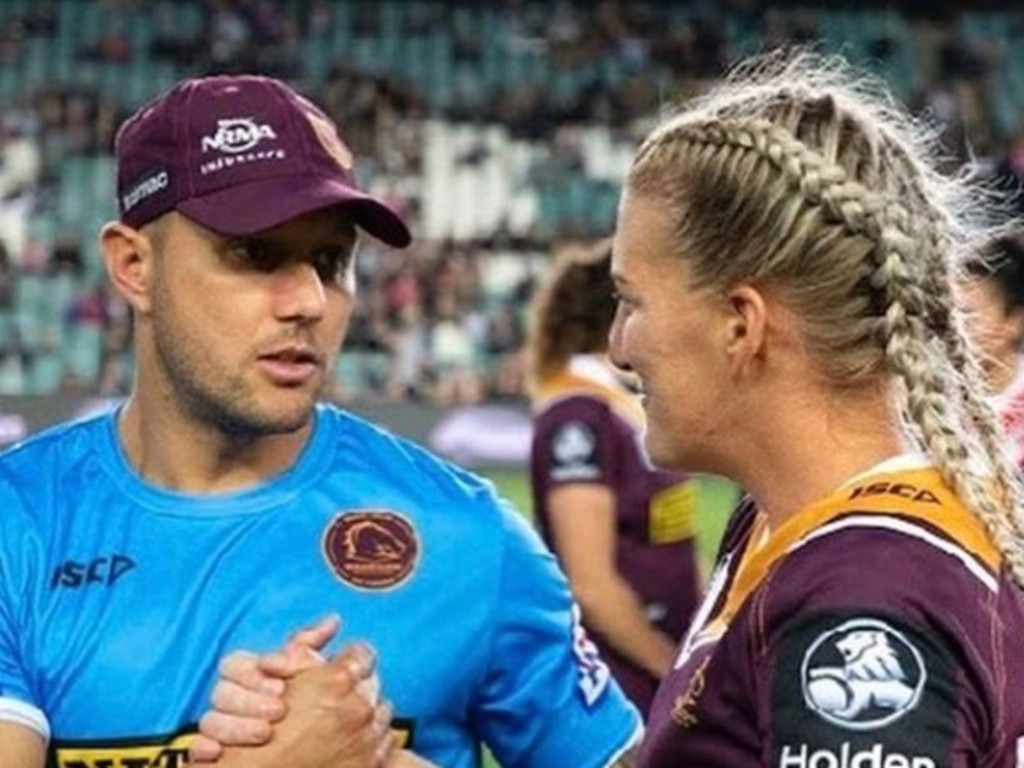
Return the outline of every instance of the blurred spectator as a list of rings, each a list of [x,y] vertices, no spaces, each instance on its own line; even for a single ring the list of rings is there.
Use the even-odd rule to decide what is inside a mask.
[[[212,0],[208,3],[209,9],[209,17],[205,27],[209,32],[208,42],[211,68],[222,70],[226,67],[236,72],[246,53],[246,48],[252,38],[252,30],[247,20],[234,0]]]
[[[73,325],[92,325],[100,327],[106,326],[106,308],[101,288],[80,294],[74,298],[67,312],[67,321]]]
[[[1017,215],[1024,215],[1024,122],[1007,143],[1005,151],[994,170],[996,186],[1000,189]]]
[[[77,234],[68,232],[61,235],[55,243],[51,252],[50,260],[47,266],[47,275],[52,276],[65,274],[75,277],[82,277],[85,272],[85,267],[81,244]]]
[[[993,396],[993,405],[1002,418],[1015,462],[1024,470],[1024,238],[1024,232],[1008,232],[982,243],[967,264],[967,275],[961,286],[961,297],[968,312],[968,327],[981,355],[981,364]]]
[[[506,398],[521,395],[524,390],[524,378],[525,370],[523,352],[523,346],[525,339],[525,329],[520,305],[511,300],[503,302],[490,316],[484,347],[485,352],[490,361],[491,375],[491,384],[489,391],[492,396]]]
[[[73,367],[65,367],[61,375],[58,387],[58,394],[64,397],[71,398],[81,398],[94,392],[96,388],[92,382],[86,381]]]
[[[428,354],[428,333],[423,321],[422,306],[418,300],[405,304],[398,308],[396,323],[390,338],[389,345],[391,356],[385,391],[387,398],[393,400],[422,399],[424,394],[424,383]]]
[[[9,249],[3,240],[0,240],[0,317],[9,318],[14,308],[14,304],[16,277],[16,272]]]
[[[478,368],[479,357],[476,343],[455,292],[446,292],[440,296],[435,319],[429,333],[430,356],[434,379],[433,393],[435,402],[442,406],[477,404],[484,396],[483,378]]]
[[[368,396],[427,396],[433,384],[426,358],[433,340],[452,351],[470,338],[472,374],[484,397],[522,395],[515,298],[484,296],[480,288],[492,253],[513,251],[526,260],[550,251],[555,238],[589,238],[605,232],[624,168],[618,160],[656,114],[701,91],[741,51],[817,40],[836,19],[864,20],[865,37],[844,42],[855,57],[859,51],[884,66],[901,66],[912,34],[916,102],[942,129],[952,171],[967,159],[998,173],[1007,196],[1023,214],[1024,116],[1010,108],[1024,102],[1007,84],[1022,20],[1010,11],[938,8],[924,3],[886,5],[899,23],[876,26],[869,7],[769,3],[762,0],[667,2],[501,0],[490,4],[464,3],[237,0],[41,0],[11,5],[0,18],[0,234],[14,268],[80,277],[90,272],[91,247],[70,244],[63,235],[89,230],[102,210],[113,210],[101,161],[110,154],[114,125],[135,103],[139,77],[176,78],[205,71],[253,70],[305,82],[314,98],[348,128],[345,139],[364,160],[356,170],[364,184],[396,205],[418,228],[431,229],[440,188],[451,217],[476,221],[488,207],[505,206],[472,242],[448,242],[449,232],[422,232],[415,258],[402,266],[375,244],[367,244],[359,268],[361,285],[388,298],[354,315],[351,346],[390,360],[359,375]],[[448,160],[437,125],[470,125],[477,135]],[[456,172],[480,194],[458,199],[448,182]],[[452,290],[461,320],[437,315]],[[977,23],[992,31],[993,41],[977,34]],[[125,77],[109,79],[121,67]]]
[[[132,56],[132,44],[130,38],[121,31],[110,31],[97,41],[82,48],[80,52],[80,57],[85,60],[90,60],[115,64],[128,62]]]
[[[0,239],[8,251],[21,255],[27,241],[29,216],[36,202],[37,191],[41,176],[41,155],[39,146],[33,133],[34,121],[30,116],[12,109],[0,122]]]

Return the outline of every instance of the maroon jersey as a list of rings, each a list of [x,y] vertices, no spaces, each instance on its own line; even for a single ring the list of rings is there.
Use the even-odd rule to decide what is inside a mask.
[[[692,516],[694,487],[684,476],[653,469],[646,460],[640,442],[641,412],[633,396],[618,387],[569,372],[546,383],[537,401],[531,457],[531,476],[535,516],[541,534],[553,548],[546,498],[550,490],[563,484],[596,483],[611,489],[616,503],[616,566],[645,605],[651,623],[672,638],[681,640],[696,606],[699,588]],[[621,656],[592,627],[586,627],[619,684],[643,713],[647,712],[659,681]]]
[[[738,511],[725,537],[718,567],[674,669],[658,693],[638,763],[639,768],[1016,768],[1024,765],[1024,594],[1011,580],[980,522],[963,507],[932,468],[904,461],[902,469],[872,473],[806,509],[768,536],[761,518],[749,504]]]

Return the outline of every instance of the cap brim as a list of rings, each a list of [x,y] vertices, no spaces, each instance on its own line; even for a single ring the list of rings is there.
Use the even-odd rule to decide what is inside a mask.
[[[402,219],[382,201],[333,179],[315,179],[305,176],[300,179],[284,177],[249,183],[179,202],[176,209],[203,226],[218,233],[231,236],[247,236],[270,229],[296,217],[332,206],[341,206],[352,215],[355,224],[376,238],[393,247],[404,248],[411,243],[411,234]]]

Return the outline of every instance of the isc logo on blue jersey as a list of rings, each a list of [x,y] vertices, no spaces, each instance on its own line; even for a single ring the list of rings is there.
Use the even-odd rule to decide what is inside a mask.
[[[86,561],[66,560],[55,567],[50,582],[51,589],[56,589],[61,587],[74,589],[94,585],[112,586],[128,572],[136,567],[135,561],[128,556],[115,553],[109,556],[102,556]]]

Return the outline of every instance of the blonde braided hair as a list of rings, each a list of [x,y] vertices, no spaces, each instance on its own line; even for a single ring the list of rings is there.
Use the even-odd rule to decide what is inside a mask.
[[[935,171],[933,137],[896,106],[878,81],[853,74],[841,59],[800,53],[754,60],[738,68],[722,85],[654,130],[639,148],[628,177],[630,188],[670,201],[677,216],[677,235],[687,243],[686,256],[699,285],[724,288],[741,280],[758,280],[781,289],[802,317],[808,347],[822,362],[824,373],[836,387],[853,387],[894,374],[909,435],[928,452],[945,479],[986,527],[1016,581],[1024,585],[1024,526],[1020,514],[1024,497],[1017,470],[1009,460],[999,422],[987,398],[983,375],[953,308],[952,285],[960,273],[958,254],[984,223],[970,219],[971,210],[982,210],[974,187]],[[702,206],[686,205],[695,193],[701,195]],[[811,271],[818,278],[813,283],[799,278]]]

